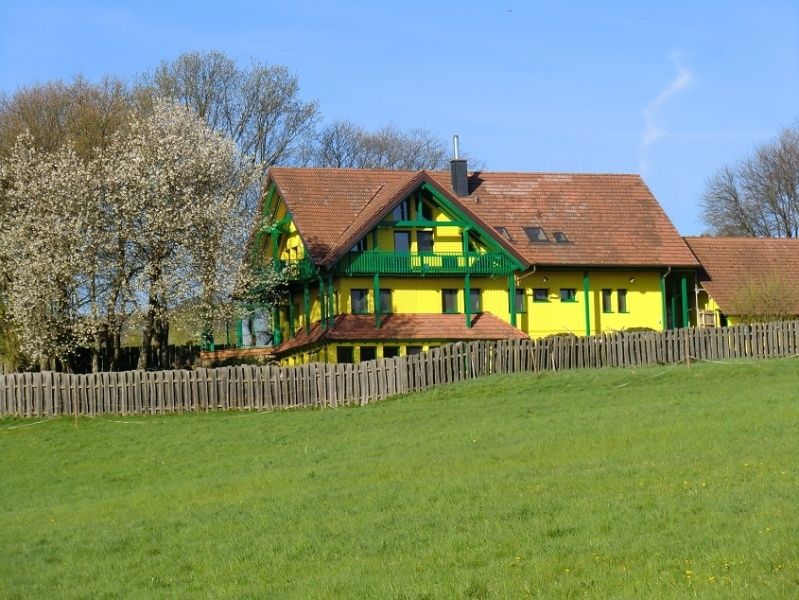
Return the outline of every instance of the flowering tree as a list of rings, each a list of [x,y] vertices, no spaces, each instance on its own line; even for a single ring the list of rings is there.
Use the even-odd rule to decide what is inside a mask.
[[[208,330],[214,319],[230,316],[236,309],[232,300],[235,286],[247,283],[240,277],[246,231],[243,196],[258,178],[258,166],[241,154],[233,142],[208,127],[190,108],[157,99],[145,114],[131,116],[129,125],[92,158],[82,160],[68,144],[55,152],[39,151],[30,135],[21,136],[9,158],[3,160],[0,178],[6,185],[0,208],[0,268],[8,283],[5,295],[9,320],[18,335],[23,351],[44,366],[57,360],[67,364],[76,347],[90,345],[98,356],[103,349],[119,349],[122,326],[135,318],[142,324],[142,338],[139,368],[146,368],[150,345],[154,343],[158,351],[158,366],[165,366],[171,315],[179,309],[197,334]]]

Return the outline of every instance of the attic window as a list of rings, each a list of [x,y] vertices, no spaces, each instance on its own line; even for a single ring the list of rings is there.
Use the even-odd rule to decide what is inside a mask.
[[[524,227],[524,230],[529,240],[536,243],[547,242],[549,241],[543,229],[539,227]]]
[[[509,241],[513,241],[506,227],[502,226],[499,227],[496,227],[497,232],[503,237]]]
[[[564,233],[560,231],[557,231],[553,232],[554,241],[557,243],[569,243],[570,241]]]

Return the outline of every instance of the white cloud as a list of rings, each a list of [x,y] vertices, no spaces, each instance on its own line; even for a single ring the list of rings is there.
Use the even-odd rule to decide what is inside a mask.
[[[658,125],[656,118],[658,111],[669,101],[671,97],[690,86],[694,80],[693,73],[682,64],[679,51],[675,50],[669,54],[669,59],[673,64],[677,72],[675,76],[642,110],[645,128],[639,147],[639,170],[643,175],[648,169],[648,152],[652,145],[669,132],[663,127]]]

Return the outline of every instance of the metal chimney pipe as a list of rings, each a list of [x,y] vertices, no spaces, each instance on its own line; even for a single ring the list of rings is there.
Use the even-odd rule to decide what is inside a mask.
[[[453,150],[454,154],[453,156],[454,160],[458,160],[459,158],[459,137],[456,133],[454,136],[453,134]]]
[[[450,161],[451,181],[452,188],[456,195],[460,197],[466,197],[469,195],[468,186],[467,161],[459,158],[459,139],[458,135],[453,135],[453,146],[454,158]]]

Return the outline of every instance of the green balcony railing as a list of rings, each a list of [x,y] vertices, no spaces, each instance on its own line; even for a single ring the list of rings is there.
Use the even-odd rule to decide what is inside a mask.
[[[315,279],[318,275],[317,268],[308,257],[297,260],[281,260],[277,261],[278,267],[284,269],[288,280],[291,281],[305,281]]]
[[[511,274],[516,267],[506,255],[498,252],[478,253],[409,253],[378,251],[351,252],[340,259],[336,267],[338,274],[350,276],[379,274],[403,276],[460,275],[467,273],[490,276]]]

